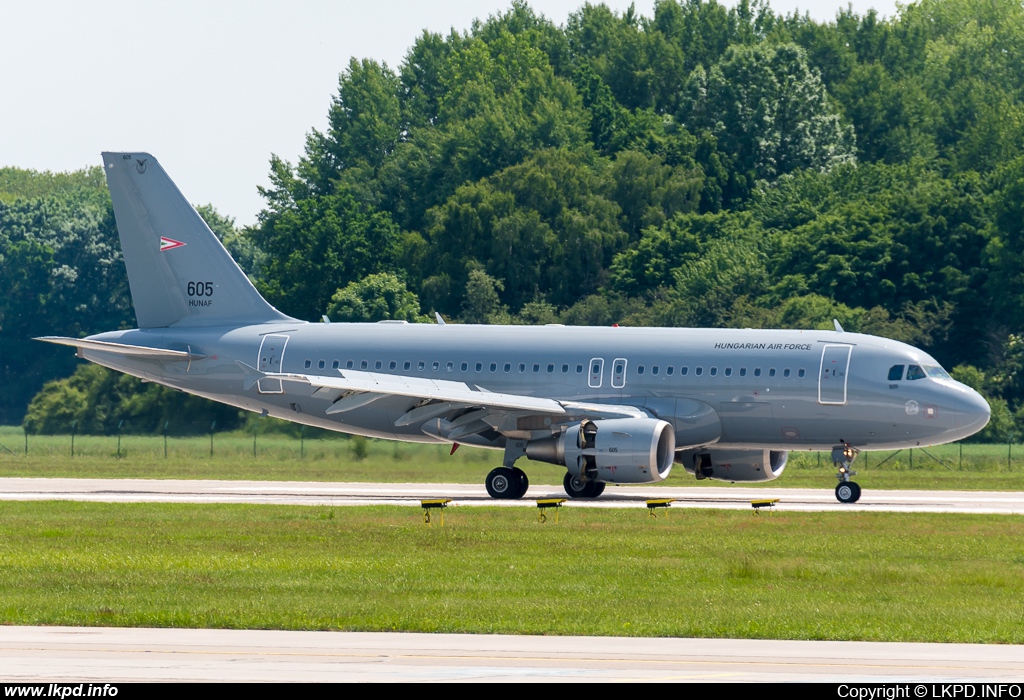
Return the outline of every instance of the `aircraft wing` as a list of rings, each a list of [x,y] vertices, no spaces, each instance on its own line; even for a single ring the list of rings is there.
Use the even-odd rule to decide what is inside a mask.
[[[435,400],[470,406],[494,407],[550,414],[565,414],[565,410],[559,402],[550,399],[491,392],[479,387],[473,388],[464,383],[446,380],[434,380],[425,378],[373,373],[355,370],[338,370],[340,377],[301,374],[269,373],[264,374],[269,378],[306,383],[319,389],[333,389],[347,392],[366,393],[376,395],[396,395]]]
[[[280,373],[264,373],[247,366],[242,366],[249,376],[249,386],[261,377],[305,383],[316,388],[318,393],[334,393],[338,398],[326,412],[330,414],[342,413],[368,404],[384,396],[401,396],[422,400],[396,420],[396,426],[422,424],[425,432],[452,440],[492,428],[504,433],[522,430],[519,422],[532,416],[551,418],[544,425],[588,418],[648,417],[647,413],[637,407],[581,402],[494,392],[461,382],[349,370],[338,370],[338,376]],[[427,428],[427,423],[436,426],[432,430]]]

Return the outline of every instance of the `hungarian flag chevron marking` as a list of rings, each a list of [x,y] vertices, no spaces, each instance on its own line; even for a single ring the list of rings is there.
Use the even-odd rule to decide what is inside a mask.
[[[160,251],[163,252],[187,245],[183,242],[161,236],[160,239]]]

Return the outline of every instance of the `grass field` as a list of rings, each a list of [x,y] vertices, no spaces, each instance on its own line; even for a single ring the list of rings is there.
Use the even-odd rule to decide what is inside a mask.
[[[30,436],[27,456],[21,429],[0,426],[0,476],[193,478],[340,481],[481,483],[489,470],[500,464],[501,452],[464,447],[450,457],[448,445],[421,445],[384,441],[337,438],[302,441],[278,434],[257,435],[254,457],[252,434],[215,434],[212,457],[209,437],[169,438],[166,444],[161,436],[122,436],[119,455],[117,437],[77,436],[71,457],[71,436]],[[960,445],[947,445],[923,450],[905,451],[883,462],[894,453],[863,453],[857,462],[858,480],[865,488],[904,489],[1024,490],[1024,446],[1012,445],[1009,454],[1007,445],[964,445],[962,455]],[[768,486],[831,488],[835,482],[828,453],[792,453],[784,475]],[[523,460],[520,464],[535,483],[560,483],[565,470],[561,467]],[[697,481],[678,466],[664,485],[678,486],[719,485],[723,482]]]
[[[327,509],[277,506],[7,502],[0,504],[0,620],[5,624],[156,626],[823,639],[1024,643],[1024,600],[1019,594],[1024,568],[1024,519],[1018,517],[880,513],[779,513],[757,516],[746,512],[678,510],[652,521],[643,509],[563,509],[559,523],[539,523],[531,510],[499,508],[450,509],[444,527],[423,525],[418,509],[389,507]]]

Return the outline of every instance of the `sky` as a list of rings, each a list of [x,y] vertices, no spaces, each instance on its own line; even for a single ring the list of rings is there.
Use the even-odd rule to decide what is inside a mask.
[[[256,187],[268,185],[269,157],[274,153],[294,163],[302,153],[307,132],[326,127],[326,115],[341,72],[352,57],[376,59],[398,67],[410,45],[424,29],[442,33],[469,28],[473,20],[507,10],[511,0],[399,0],[353,1],[179,0],[171,4],[131,0],[32,0],[1,0],[0,63],[4,68],[0,92],[0,165],[62,172],[100,164],[100,151],[146,151],[157,157],[188,199],[196,204],[211,204],[241,225],[253,224],[264,203]],[[832,20],[839,8],[850,4],[858,14],[873,8],[888,18],[896,12],[896,0],[771,0],[776,13],[807,12],[816,20]],[[529,0],[534,10],[562,25],[584,0]],[[652,16],[654,0],[635,0],[637,13]],[[632,4],[627,0],[604,0],[620,13]]]

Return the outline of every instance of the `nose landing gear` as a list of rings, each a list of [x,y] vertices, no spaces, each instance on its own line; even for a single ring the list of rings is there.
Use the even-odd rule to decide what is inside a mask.
[[[832,459],[837,469],[837,478],[839,482],[835,490],[836,499],[842,503],[856,503],[861,495],[861,486],[849,479],[858,472],[852,470],[852,465],[858,453],[856,449],[847,444],[832,448]]]

